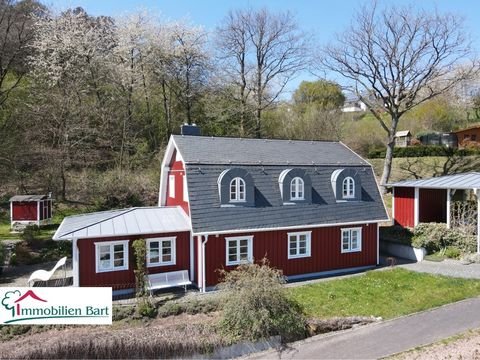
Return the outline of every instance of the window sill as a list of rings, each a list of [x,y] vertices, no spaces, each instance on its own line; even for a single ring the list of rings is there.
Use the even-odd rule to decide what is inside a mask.
[[[128,270],[128,267],[125,266],[120,268],[106,269],[102,270],[98,269],[96,269],[96,273],[103,273],[112,272]]]
[[[172,262],[174,261],[170,262],[156,263],[151,263],[147,264],[147,268],[156,267],[167,266],[171,266],[176,265],[176,262]]]
[[[342,250],[341,252],[342,254],[347,253],[354,253],[363,251],[360,249],[355,249],[357,250]]]
[[[293,259],[295,259],[308,258],[312,256],[309,254],[305,254],[307,255],[294,255],[288,256],[288,260]]]

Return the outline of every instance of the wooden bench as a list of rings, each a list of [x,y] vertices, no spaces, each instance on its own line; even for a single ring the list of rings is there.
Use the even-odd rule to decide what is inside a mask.
[[[182,270],[180,271],[167,272],[161,273],[151,274],[147,275],[147,287],[150,292],[150,295],[153,295],[153,291],[166,288],[183,286],[186,292],[186,286],[191,284],[189,277],[188,270]]]

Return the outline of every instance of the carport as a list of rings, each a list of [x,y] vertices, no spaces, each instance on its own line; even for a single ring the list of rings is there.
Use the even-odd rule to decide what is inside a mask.
[[[392,214],[395,224],[405,227],[414,227],[422,222],[435,222],[446,223],[448,228],[451,226],[451,205],[453,201],[464,201],[473,197],[476,199],[477,207],[476,232],[477,238],[477,252],[480,253],[480,210],[480,175],[479,171],[443,176],[426,179],[407,180],[389,184],[393,189]]]

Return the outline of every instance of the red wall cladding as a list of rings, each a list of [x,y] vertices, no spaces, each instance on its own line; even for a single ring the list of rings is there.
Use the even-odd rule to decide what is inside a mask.
[[[13,202],[12,204],[13,212],[12,216],[14,221],[24,221],[28,220],[37,221],[37,202]]]
[[[446,210],[447,190],[443,189],[419,189],[419,222],[439,222],[446,223]]]
[[[134,274],[135,262],[132,244],[133,240],[140,238],[148,239],[149,238],[156,238],[176,236],[176,265],[167,266],[147,267],[149,274],[182,270],[190,270],[190,232],[183,232],[181,233],[171,233],[147,235],[135,237],[124,237],[89,239],[78,239],[79,257],[79,286],[111,286],[114,290],[135,288],[135,278]],[[96,273],[96,265],[95,242],[102,242],[117,241],[119,240],[130,240],[129,245],[129,266],[128,270]]]
[[[184,182],[185,172],[184,165],[182,161],[176,161],[176,151],[172,157],[173,161],[169,164],[170,168],[166,179],[167,183],[166,190],[166,206],[181,206],[184,211],[189,215],[189,208],[188,199],[184,199]],[[169,179],[170,175],[175,176],[175,197],[169,197],[169,191],[170,183]]]
[[[414,227],[414,188],[406,187],[394,187],[394,221],[396,225],[400,225],[404,227]]]
[[[218,269],[232,270],[234,266],[226,266],[226,237],[248,236],[253,235],[253,257],[257,261],[265,257],[269,259],[271,266],[283,270],[284,275],[298,275],[345,268],[376,265],[377,257],[377,224],[342,226],[289,231],[285,230],[227,235],[216,236],[210,235],[206,247],[206,280],[207,286],[216,285],[219,281]],[[302,231],[312,231],[311,240],[311,257],[292,259],[288,259],[287,252],[288,241],[287,232],[300,232]],[[362,227],[362,252],[341,253],[341,228]]]

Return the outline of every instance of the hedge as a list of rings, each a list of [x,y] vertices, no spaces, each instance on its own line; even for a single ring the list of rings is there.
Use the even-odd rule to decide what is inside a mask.
[[[393,156],[394,158],[415,157],[440,156],[463,156],[480,155],[480,149],[471,148],[469,149],[455,149],[437,145],[428,145],[425,146],[398,147],[394,148]],[[372,150],[368,154],[368,158],[372,159],[379,158],[384,158],[386,153],[386,148],[377,148]]]

